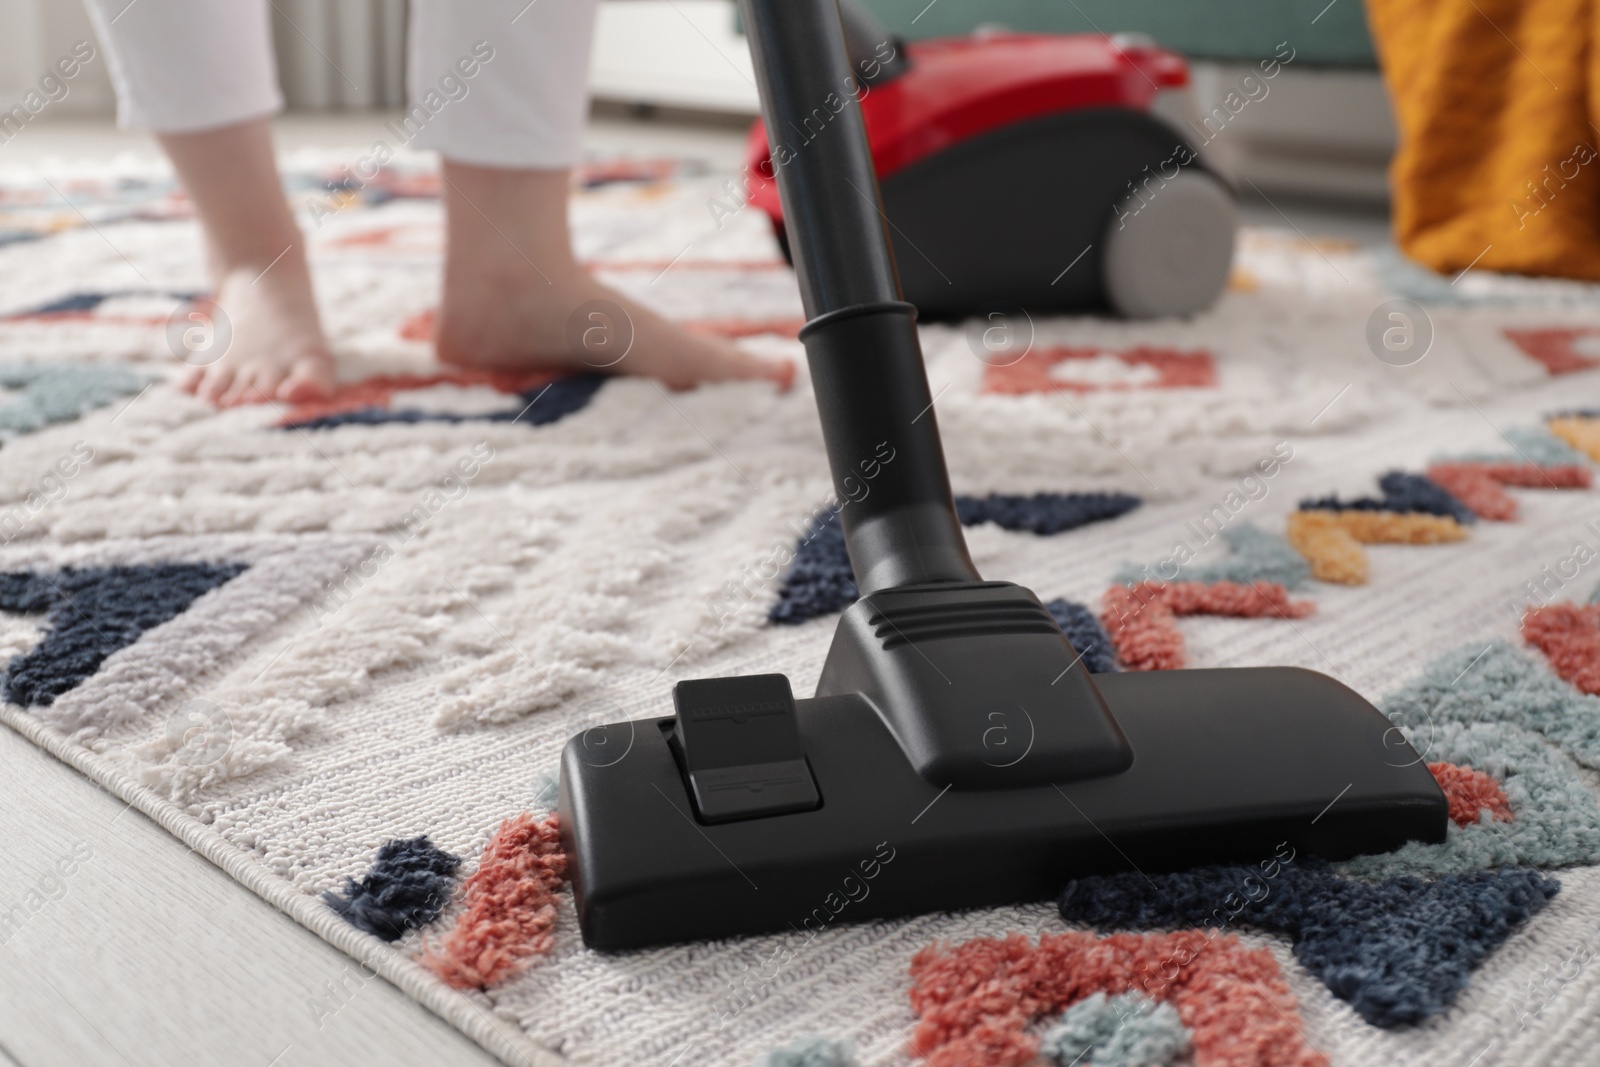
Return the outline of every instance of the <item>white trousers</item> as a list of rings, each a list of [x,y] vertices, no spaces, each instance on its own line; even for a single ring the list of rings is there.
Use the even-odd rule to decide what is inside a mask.
[[[587,75],[597,0],[411,0],[406,73],[410,112],[390,130],[402,131],[412,146],[434,149],[459,162],[510,168],[562,168],[578,161],[587,106]],[[197,132],[274,114],[282,108],[271,40],[271,0],[85,0],[108,61],[119,102],[119,122],[165,133]]]

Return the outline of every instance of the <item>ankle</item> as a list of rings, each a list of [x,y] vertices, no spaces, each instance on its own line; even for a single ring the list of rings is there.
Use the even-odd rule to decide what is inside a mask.
[[[279,243],[275,246],[266,246],[223,253],[213,252],[210,265],[211,273],[218,279],[233,280],[240,277],[249,282],[280,274],[309,276],[309,269],[303,246],[298,240]]]

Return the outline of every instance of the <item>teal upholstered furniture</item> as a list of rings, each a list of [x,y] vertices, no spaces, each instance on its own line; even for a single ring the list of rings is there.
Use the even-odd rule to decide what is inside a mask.
[[[965,33],[982,24],[999,24],[1015,30],[1061,32],[1104,32],[1135,31],[1148,34],[1160,44],[1195,58],[1249,61],[1271,56],[1280,42],[1287,41],[1295,50],[1296,66],[1376,67],[1361,0],[1238,0],[933,0],[862,0],[897,32],[912,39]]]

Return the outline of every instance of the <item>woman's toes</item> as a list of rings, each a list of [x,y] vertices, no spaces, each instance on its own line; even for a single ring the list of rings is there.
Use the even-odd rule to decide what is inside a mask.
[[[271,364],[242,367],[235,377],[234,386],[219,400],[219,407],[228,407],[265,402],[273,396],[283,376],[282,370]]]
[[[242,403],[248,403],[250,398],[247,393],[252,376],[248,368],[236,373],[229,387],[214,401],[218,408],[228,408],[236,406]]]
[[[778,361],[763,360],[763,376],[777,384],[780,392],[789,392],[793,387],[797,371],[796,364],[791,360],[786,359]]]
[[[235,370],[225,363],[217,363],[208,368],[196,392],[197,396],[215,405],[229,389],[235,379]]]
[[[279,399],[293,404],[326,399],[331,396],[335,384],[333,367],[330,359],[326,356],[303,357],[296,361],[288,374],[271,394]]]
[[[778,384],[781,390],[786,391],[791,387],[795,373],[794,363],[787,359],[777,360],[758,357],[730,343],[720,341],[714,358],[689,362],[684,369],[699,380],[769,380]]]

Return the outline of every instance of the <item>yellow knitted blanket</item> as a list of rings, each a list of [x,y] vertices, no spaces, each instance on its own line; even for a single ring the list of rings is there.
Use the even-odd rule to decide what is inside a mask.
[[[1600,280],[1600,132],[1594,124],[1600,114],[1600,61],[1593,55],[1600,5],[1589,0],[1367,0],[1369,19],[1401,133],[1391,175],[1396,242],[1412,258],[1443,273],[1474,266],[1488,270]]]

